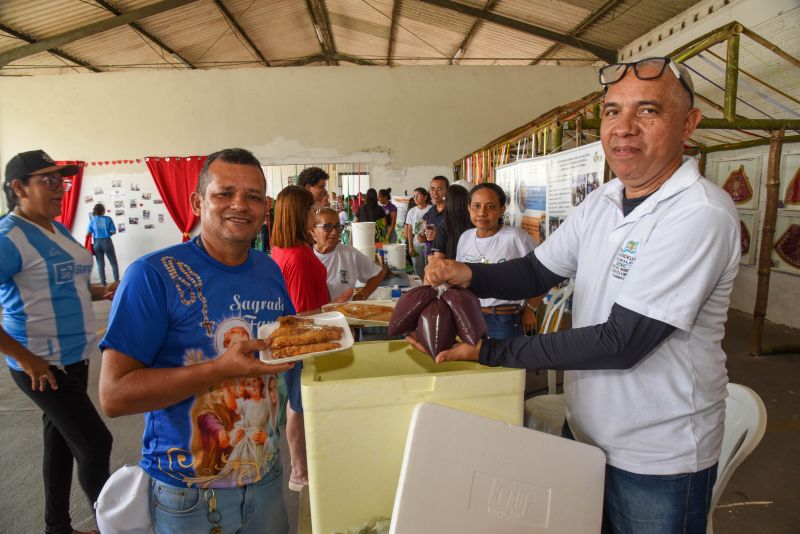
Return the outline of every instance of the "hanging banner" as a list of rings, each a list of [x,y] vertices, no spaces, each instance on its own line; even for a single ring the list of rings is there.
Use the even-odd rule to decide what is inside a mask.
[[[547,156],[548,163],[547,196],[547,235],[552,234],[577,205],[581,203],[589,193],[600,187],[602,183],[605,162],[605,158],[600,141],[583,146]]]
[[[529,234],[537,243],[541,243],[546,237],[545,227],[546,221],[547,183],[548,163],[546,157],[520,161],[517,165],[517,182],[515,198],[516,207],[519,214],[519,226]]]
[[[504,224],[523,228],[538,243],[544,241],[585,198],[602,184],[605,161],[605,157],[600,142],[595,143],[540,157],[520,161],[499,167],[495,171],[495,182],[504,189],[509,199],[504,217]]]

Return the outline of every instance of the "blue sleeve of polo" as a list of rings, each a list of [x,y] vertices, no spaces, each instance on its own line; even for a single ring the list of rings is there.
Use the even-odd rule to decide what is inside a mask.
[[[0,258],[3,258],[0,262],[0,284],[8,282],[14,275],[22,269],[21,256],[17,248],[8,237],[4,235],[0,235]]]

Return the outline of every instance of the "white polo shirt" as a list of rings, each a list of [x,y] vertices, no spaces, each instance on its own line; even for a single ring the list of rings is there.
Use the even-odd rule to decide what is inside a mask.
[[[740,254],[738,214],[730,197],[713,183],[700,176],[695,159],[686,158],[676,174],[625,218],[622,212],[623,184],[616,178],[592,193],[534,253],[543,265],[558,275],[574,278],[573,327],[578,328],[607,322],[613,303],[674,326],[678,329],[631,370],[566,371],[564,383],[569,424],[577,439],[602,447],[610,465],[639,474],[673,474],[698,471],[712,466],[718,459],[722,441],[727,379],[726,357],[721,348],[732,286],[737,273]]]

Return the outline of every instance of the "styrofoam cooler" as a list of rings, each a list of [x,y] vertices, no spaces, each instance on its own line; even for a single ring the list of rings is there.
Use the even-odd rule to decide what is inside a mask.
[[[383,248],[386,252],[386,261],[392,268],[400,270],[405,270],[406,264],[406,245],[402,244],[384,244]]]
[[[352,242],[354,247],[359,248],[374,247],[375,242],[376,228],[375,222],[355,222],[351,224],[352,234]]]
[[[435,402],[516,425],[522,424],[524,381],[524,370],[503,368],[488,368],[472,362],[451,362],[437,364],[427,355],[413,349],[404,341],[359,342],[346,351],[307,360],[302,375],[302,391],[304,410],[312,524],[315,533],[331,533],[362,524],[374,516],[391,516],[400,473],[407,434],[414,407],[421,402]]]

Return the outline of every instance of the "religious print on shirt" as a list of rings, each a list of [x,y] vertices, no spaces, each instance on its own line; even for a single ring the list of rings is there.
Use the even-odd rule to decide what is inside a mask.
[[[112,348],[140,361],[149,367],[165,368],[196,365],[216,359],[237,342],[254,339],[260,325],[277,320],[279,316],[295,314],[278,266],[266,254],[251,250],[245,264],[234,267],[222,265],[191,242],[164,249],[141,258],[128,269],[115,297],[106,335],[100,349]],[[212,386],[209,390],[166,408],[146,413],[141,466],[150,476],[172,485],[207,488],[239,487],[259,481],[278,460],[279,422],[285,409],[287,394],[284,376],[264,375],[260,377],[234,380]]]

